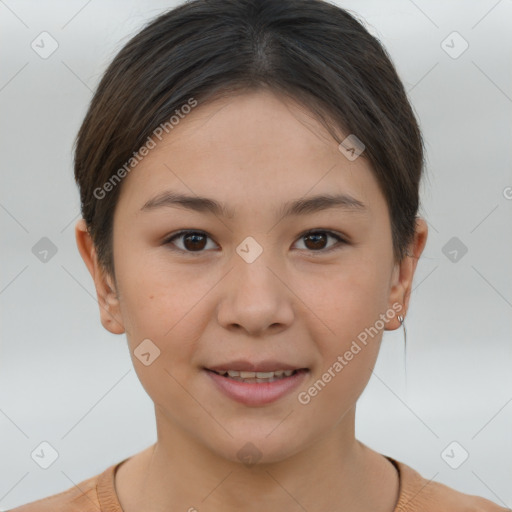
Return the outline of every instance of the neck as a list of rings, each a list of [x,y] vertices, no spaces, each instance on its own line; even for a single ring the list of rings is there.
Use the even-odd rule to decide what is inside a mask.
[[[299,451],[277,462],[250,465],[220,457],[182,431],[157,418],[158,442],[135,457],[131,467],[127,463],[120,467],[116,477],[119,499],[125,512],[139,511],[142,507],[146,512],[163,512],[172,509],[192,512],[203,510],[213,512],[256,511],[279,512],[283,510],[314,511],[329,510],[357,512],[370,509],[376,512],[393,512],[398,496],[398,481],[395,469],[389,461],[354,438],[355,407],[332,432]]]

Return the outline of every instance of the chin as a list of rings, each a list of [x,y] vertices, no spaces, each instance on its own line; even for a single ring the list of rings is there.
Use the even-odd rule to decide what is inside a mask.
[[[286,460],[302,450],[309,444],[304,439],[303,443],[294,433],[283,431],[278,433],[279,427],[275,429],[279,422],[273,422],[272,429],[258,429],[258,433],[253,429],[240,430],[232,438],[227,435],[223,436],[222,440],[210,440],[204,444],[215,454],[231,462],[239,463],[248,467],[259,466],[270,464],[278,463]]]

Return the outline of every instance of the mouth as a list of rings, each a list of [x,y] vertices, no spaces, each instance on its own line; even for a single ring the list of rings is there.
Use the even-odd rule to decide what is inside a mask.
[[[204,368],[205,373],[216,390],[220,391],[227,398],[251,407],[261,407],[276,401],[290,394],[305,382],[310,371],[308,368],[284,368],[269,370],[267,366],[264,371],[239,370],[216,368]]]

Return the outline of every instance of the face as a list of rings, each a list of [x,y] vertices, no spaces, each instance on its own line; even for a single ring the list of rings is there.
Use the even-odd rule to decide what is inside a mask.
[[[263,462],[273,462],[294,454],[337,432],[349,432],[356,401],[367,384],[377,356],[383,330],[398,328],[398,309],[404,316],[416,260],[408,258],[400,265],[394,263],[389,211],[365,155],[350,161],[318,121],[290,100],[265,92],[254,92],[220,100],[194,109],[124,178],[114,218],[113,247],[117,294],[110,294],[106,282],[95,269],[94,253],[88,264],[102,299],[102,322],[111,332],[126,333],[135,370],[145,390],[154,402],[159,429],[167,429],[226,459],[237,461],[252,442]],[[214,374],[211,370],[262,371],[261,382],[238,382],[235,378]],[[337,203],[318,200],[291,208],[292,203],[326,195],[342,197]],[[210,209],[196,200],[202,196],[223,205],[224,211]],[[196,202],[171,202],[171,194],[191,196]],[[299,371],[287,377],[266,372],[285,369]],[[425,235],[413,249],[418,257],[424,245]]]

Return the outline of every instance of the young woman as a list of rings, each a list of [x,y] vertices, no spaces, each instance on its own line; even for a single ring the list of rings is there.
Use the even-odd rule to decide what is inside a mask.
[[[103,326],[114,334],[126,334],[134,367],[144,388],[154,402],[158,436],[155,444],[64,492],[18,508],[11,512],[130,512],[262,510],[324,512],[501,511],[506,510],[481,497],[464,494],[425,478],[404,463],[373,451],[355,438],[355,405],[370,379],[384,330],[399,329],[406,316],[415,269],[427,239],[427,223],[417,215],[423,163],[423,140],[402,84],[384,48],[352,15],[335,5],[319,0],[193,0],[161,15],[126,44],[104,74],[77,137],[75,167],[83,218],[75,225],[78,249],[95,283]]]

